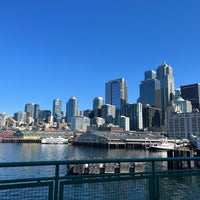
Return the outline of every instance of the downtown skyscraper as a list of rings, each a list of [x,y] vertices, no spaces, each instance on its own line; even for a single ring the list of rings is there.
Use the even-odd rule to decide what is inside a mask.
[[[66,117],[67,123],[69,123],[70,125],[72,118],[73,117],[74,117],[78,115],[78,101],[76,97],[72,96],[68,101],[66,104]]]
[[[185,85],[181,86],[181,95],[183,98],[183,99],[191,101],[192,105],[193,110],[194,109],[199,109],[200,111],[200,83],[197,83],[193,84]]]
[[[144,104],[148,104],[155,107],[161,108],[161,89],[160,82],[157,78],[156,80],[156,72],[152,70],[150,70],[145,72],[145,80],[141,81],[140,86],[140,95],[138,101],[144,105]]]
[[[156,107],[161,109],[162,119],[162,125],[164,122],[165,111],[168,105],[170,105],[170,104],[174,97],[175,91],[174,80],[173,71],[172,67],[168,65],[165,62],[159,66],[156,70],[157,71],[150,70],[145,72],[145,80],[141,81],[140,88],[140,96],[138,100],[138,102],[142,103],[143,104],[148,104],[151,106]]]
[[[117,116],[124,115],[126,115],[126,111],[127,97],[127,87],[126,82],[124,78],[122,78],[118,79],[112,80],[106,83],[105,90],[105,103],[107,104],[114,105],[116,108],[116,112]]]
[[[161,109],[163,113],[163,115],[167,107],[171,102],[173,99],[175,95],[175,91],[174,80],[173,71],[172,67],[168,65],[165,62],[157,68],[156,73],[156,78],[160,81],[161,101]]]
[[[61,122],[63,117],[62,108],[62,103],[60,99],[54,99],[53,102],[53,113],[54,121],[57,122]]]
[[[32,103],[29,103],[25,104],[25,110],[27,117],[32,117],[34,120],[34,104]]]
[[[25,108],[26,116],[29,117],[34,118],[32,119],[37,120],[39,115],[40,107],[39,109],[39,104],[30,103],[26,103],[28,104],[25,104]]]

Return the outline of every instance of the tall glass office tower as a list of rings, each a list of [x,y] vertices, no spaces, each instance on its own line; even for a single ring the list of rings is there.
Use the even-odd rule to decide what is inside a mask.
[[[127,87],[126,82],[124,78],[122,78],[118,79],[112,80],[106,83],[105,100],[106,102],[104,103],[109,104],[116,106],[117,114],[117,116],[121,115],[125,115],[126,114],[125,109],[125,107],[127,103]]]
[[[27,117],[32,117],[34,120],[34,104],[32,103],[29,103],[25,104],[25,110]]]
[[[141,81],[140,88],[140,96],[138,100],[138,102],[142,103],[143,104],[150,104],[152,106],[160,108],[161,107],[160,86],[160,81],[156,79],[156,72],[152,70],[145,72],[145,80],[143,81]]]
[[[164,62],[162,65],[157,68],[156,72],[157,78],[160,82],[161,92],[161,109],[163,113],[163,117],[167,106],[170,104],[173,99],[175,94],[175,90],[174,81],[173,71],[172,67],[168,65]]]
[[[71,118],[78,115],[78,101],[76,97],[72,96],[68,101],[66,104],[66,115],[67,123],[71,123]]]
[[[63,116],[62,115],[62,103],[60,99],[54,99],[53,102],[53,113],[54,121],[57,122],[61,122]]]
[[[138,102],[142,103],[143,104],[149,104],[154,107],[160,108],[162,113],[162,123],[164,123],[164,118],[165,114],[164,114],[167,107],[171,102],[173,100],[175,91],[174,84],[174,79],[172,67],[168,65],[165,62],[157,68],[156,71],[150,70],[145,72],[145,80],[141,81],[140,88],[140,98],[139,96]]]
[[[35,120],[39,119],[38,118],[40,107],[39,109],[39,104],[30,103],[26,103],[28,104],[25,104],[25,109],[26,115],[27,117],[31,117]]]
[[[39,114],[40,108],[39,104],[34,104],[34,118],[36,121],[39,117]]]

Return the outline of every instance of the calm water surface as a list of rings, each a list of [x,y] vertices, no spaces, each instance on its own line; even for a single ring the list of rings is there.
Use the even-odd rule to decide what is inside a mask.
[[[107,158],[132,158],[155,157],[166,157],[166,152],[151,152],[143,150],[125,149],[107,149],[91,147],[76,146],[63,144],[62,145],[52,144],[30,144],[22,143],[24,144],[6,143],[0,143],[0,162],[9,162],[32,161],[37,161],[60,160],[67,160],[71,158],[79,159],[86,158],[90,159]]]
[[[143,150],[139,150],[129,149],[130,150],[122,149],[107,149],[91,147],[77,146],[62,144],[63,145],[53,144],[32,144],[22,143],[18,144],[12,143],[0,143],[0,162],[15,162],[38,161],[51,161],[64,160],[68,160],[72,158],[77,160],[82,159],[95,159],[129,158],[157,157],[163,157],[167,156],[165,152],[159,152],[155,153]],[[0,168],[0,179],[7,179],[18,178],[22,177],[31,178],[39,175],[44,176],[49,176],[54,175],[55,171],[53,166],[44,166],[40,167],[28,167],[4,168]],[[61,167],[61,175],[66,174],[66,166]]]

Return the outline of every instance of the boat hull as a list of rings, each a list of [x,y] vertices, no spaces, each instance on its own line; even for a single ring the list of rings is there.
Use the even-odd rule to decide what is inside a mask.
[[[167,143],[167,144],[153,145],[149,147],[149,150],[152,151],[161,151],[174,150],[175,148],[175,144],[173,143]]]
[[[42,144],[67,144],[68,143],[68,139],[63,138],[59,137],[57,138],[42,138],[41,141]]]

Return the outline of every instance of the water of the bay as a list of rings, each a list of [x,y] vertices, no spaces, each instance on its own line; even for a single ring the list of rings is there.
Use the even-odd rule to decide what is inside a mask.
[[[81,146],[76,146],[64,144],[49,144],[27,143],[0,143],[0,162],[15,162],[38,161],[50,161],[65,160],[74,159],[78,160],[85,159],[103,159],[126,158],[136,158],[157,157],[166,157],[166,152],[151,152],[143,150],[127,149],[114,149],[100,148]],[[5,169],[3,167],[0,171],[0,178],[3,179],[15,176],[15,178],[19,178],[21,176],[30,177],[34,176],[31,170],[24,170],[24,168],[15,168],[13,169],[9,168]],[[45,170],[39,169],[41,170],[35,174],[42,173],[48,175],[50,174],[46,173],[50,171],[54,172],[54,170],[46,169]]]
[[[9,162],[34,161],[63,160],[67,160],[71,158],[79,159],[86,158],[90,159],[105,158],[126,158],[161,157],[166,157],[166,152],[151,152],[143,150],[129,149],[114,149],[100,148],[81,146],[77,146],[62,144],[61,145],[55,144],[22,143],[16,144],[18,143],[0,143],[0,162]]]
[[[31,144],[23,143],[19,144],[13,143],[0,143],[0,162],[15,162],[38,161],[49,161],[75,159],[102,159],[106,158],[110,159],[117,158],[149,158],[147,157],[157,158],[166,157],[168,153],[164,152],[150,152],[146,150],[126,149],[109,149],[90,147],[81,146],[77,146],[62,144],[64,145],[48,144]],[[162,183],[164,187],[162,192],[166,194],[161,199],[174,199],[175,195],[176,199],[200,199],[200,190],[198,186],[200,182],[199,177],[187,178],[182,177],[178,179],[173,177],[171,178],[163,179]],[[4,179],[30,177],[34,177],[39,175],[43,176],[53,174],[55,169],[46,167],[44,169],[36,167],[32,169],[29,167],[24,168],[0,168],[0,180]],[[63,173],[65,173],[66,168],[63,168]],[[170,194],[175,193],[174,196]],[[191,184],[193,185],[191,188]]]

